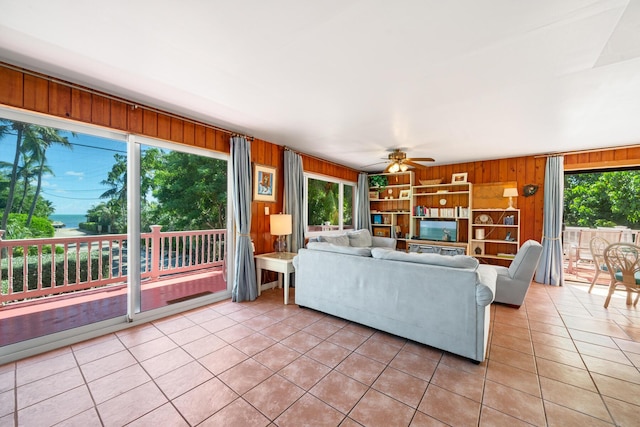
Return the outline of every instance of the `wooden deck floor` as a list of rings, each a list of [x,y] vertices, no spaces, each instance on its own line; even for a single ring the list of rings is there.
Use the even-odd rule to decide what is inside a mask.
[[[89,291],[85,291],[59,296],[38,299],[33,301],[10,304],[0,308],[0,346],[3,346],[89,324],[126,315],[127,298],[125,285],[118,285]],[[142,283],[142,310],[146,311],[168,305],[195,296],[224,291],[227,286],[222,269],[218,268],[204,272],[179,276],[150,283]]]

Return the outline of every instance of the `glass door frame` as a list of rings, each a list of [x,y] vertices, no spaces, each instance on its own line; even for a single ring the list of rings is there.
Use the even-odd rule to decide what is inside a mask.
[[[132,253],[139,254],[141,250],[140,228],[141,198],[140,188],[141,180],[140,162],[141,158],[142,145],[223,160],[227,161],[227,177],[231,178],[231,167],[230,156],[196,147],[169,143],[162,140],[129,134],[127,139],[128,143],[127,183],[128,245],[128,250]],[[139,261],[130,265],[127,278],[127,322],[133,322],[139,319],[146,319],[149,315],[153,316],[155,312],[172,314],[176,311],[170,306],[162,307],[147,311],[142,311],[141,269]],[[227,298],[231,297],[234,269],[227,263],[226,279],[227,287],[226,291],[207,296],[200,297],[192,302],[177,303],[176,306],[190,306],[195,302],[197,307],[222,300],[218,295],[223,294]],[[227,201],[226,223],[227,237],[225,241],[226,260],[233,260],[228,256],[235,253],[233,226],[233,213],[231,200],[228,196]],[[232,194],[232,179],[227,179],[227,195]]]

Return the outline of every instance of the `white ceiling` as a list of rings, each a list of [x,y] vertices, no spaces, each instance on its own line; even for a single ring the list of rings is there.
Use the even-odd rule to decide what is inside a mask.
[[[410,157],[434,157],[441,164],[640,143],[640,0],[548,0],[526,1],[500,0],[387,0],[112,0],[103,2],[80,0],[0,0],[0,60],[84,85],[360,169],[379,170],[385,166],[363,167],[385,157],[389,148],[406,148]]]

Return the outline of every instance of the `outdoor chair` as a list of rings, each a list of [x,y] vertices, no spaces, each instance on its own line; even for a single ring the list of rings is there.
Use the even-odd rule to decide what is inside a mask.
[[[584,230],[580,230],[578,242],[571,247],[569,256],[568,271],[569,273],[573,273],[577,270],[579,262],[584,261],[589,262],[589,263],[594,261],[591,254],[590,247],[591,240],[595,237],[600,237],[611,243],[615,243],[620,242],[622,235],[622,230],[608,229],[586,229]]]
[[[595,236],[595,230],[588,229],[590,230],[580,230],[578,236],[578,240],[576,243],[572,244],[569,250],[569,255],[568,272],[573,273],[577,267],[577,263],[580,261],[591,261],[591,254],[589,248],[589,243]]]
[[[591,292],[601,272],[608,271],[606,265],[604,258],[604,252],[606,248],[610,243],[605,239],[601,237],[597,236],[591,239],[590,244],[590,248],[591,256],[593,260],[595,270],[593,278],[588,292]]]
[[[633,306],[635,307],[640,296],[640,246],[624,243],[615,243],[610,245],[605,249],[604,258],[611,280],[607,297],[604,304],[605,309],[608,307],[611,297],[618,286],[624,286],[627,292],[627,305],[631,305],[631,292],[637,293]]]

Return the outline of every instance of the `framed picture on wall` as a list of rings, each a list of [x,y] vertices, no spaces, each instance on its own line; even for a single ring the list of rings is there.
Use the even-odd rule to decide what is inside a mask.
[[[451,182],[455,184],[456,183],[466,183],[467,181],[467,176],[468,176],[467,172],[463,172],[465,173],[456,173],[452,174],[452,180]]]
[[[254,162],[253,179],[253,200],[257,201],[276,202],[276,175],[277,169],[274,167],[256,164]]]

